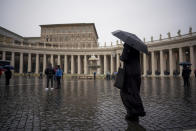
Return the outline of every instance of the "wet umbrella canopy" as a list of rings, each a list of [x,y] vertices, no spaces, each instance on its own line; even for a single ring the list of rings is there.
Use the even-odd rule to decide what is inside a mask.
[[[2,66],[0,66],[0,71],[6,71],[6,69]]]
[[[3,69],[3,66],[0,66],[0,69]]]
[[[148,54],[148,49],[146,44],[143,44],[145,43],[141,41],[136,35],[125,31],[119,30],[112,32],[112,34],[126,43],[130,46],[134,48],[139,51],[141,51],[147,54]]]
[[[181,66],[188,65],[193,65],[191,63],[187,62],[180,62],[179,65],[183,65]]]
[[[14,67],[10,65],[6,65],[5,64],[4,69],[8,69],[13,70],[14,68]]]

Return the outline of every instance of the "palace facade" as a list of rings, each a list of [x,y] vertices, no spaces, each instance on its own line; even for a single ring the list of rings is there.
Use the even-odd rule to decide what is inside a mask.
[[[94,23],[79,23],[77,24],[62,24],[44,25],[40,25],[41,29],[41,37],[23,37],[17,34],[2,27],[0,27],[0,60],[6,60],[10,61],[15,68],[14,72],[17,74],[21,74],[25,73],[30,72],[37,74],[44,71],[48,64],[51,63],[53,66],[60,65],[63,70],[65,75],[75,75],[82,76],[90,74],[90,70],[88,67],[89,63],[89,59],[93,54],[98,58],[97,65],[101,65],[97,70],[97,74],[105,74],[108,72],[112,73],[117,71],[120,63],[124,64],[120,61],[120,57],[123,47],[123,43],[121,42],[111,43],[110,46],[99,46],[98,41],[98,35]],[[196,68],[196,32],[192,32],[192,28],[190,28],[188,33],[181,35],[180,29],[177,33],[177,36],[172,37],[168,32],[168,38],[162,38],[161,34],[159,40],[153,40],[153,37],[151,37],[151,41],[147,42],[143,41],[148,45],[149,55],[143,54],[141,52],[141,68],[143,76],[180,76],[182,72],[182,67],[179,66],[179,62],[187,61],[193,64],[191,67],[192,71],[191,75],[193,75],[193,72]]]

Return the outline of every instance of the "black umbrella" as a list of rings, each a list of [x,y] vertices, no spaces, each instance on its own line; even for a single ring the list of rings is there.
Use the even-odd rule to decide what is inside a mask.
[[[14,70],[14,67],[10,65],[6,65],[5,64],[4,69],[7,69]]]
[[[0,66],[0,71],[6,71],[6,68],[5,70],[3,66]]]
[[[143,44],[145,43],[141,41],[136,35],[125,31],[119,30],[112,32],[112,34],[123,41],[130,46],[139,51],[141,51],[147,54],[148,54],[148,49],[146,44]]]
[[[181,62],[178,64],[184,66],[189,65],[193,65],[191,63],[187,62]]]

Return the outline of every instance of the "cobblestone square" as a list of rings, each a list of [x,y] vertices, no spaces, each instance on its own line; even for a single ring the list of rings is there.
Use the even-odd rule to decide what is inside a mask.
[[[33,130],[33,131],[46,130],[52,131],[63,130],[68,131],[72,130],[80,131],[78,130],[86,131],[90,130],[105,131],[112,130],[116,131],[121,130],[123,131],[127,129],[132,130],[171,130],[178,131],[192,129],[196,129],[196,78],[191,79],[191,87],[185,90],[183,86],[183,80],[180,78],[143,78],[141,88],[141,95],[147,115],[140,119],[140,125],[136,125],[132,123],[127,123],[124,119],[126,113],[119,95],[119,90],[113,87],[113,80],[62,80],[62,89],[50,89],[46,90],[46,79],[18,77],[11,78],[10,87],[5,87],[4,77],[0,79],[0,131]]]

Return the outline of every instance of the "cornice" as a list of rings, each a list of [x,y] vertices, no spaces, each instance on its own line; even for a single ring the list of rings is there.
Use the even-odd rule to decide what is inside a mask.
[[[27,46],[13,45],[0,44],[1,50],[4,50],[12,52],[12,51],[17,52],[30,53],[49,54],[71,54],[75,55],[82,54],[94,54],[92,53],[99,54],[109,54],[117,52],[117,51],[122,49],[122,47],[105,48],[90,48],[78,49],[80,48],[74,49],[75,48],[71,49],[60,49],[48,48],[32,47]]]
[[[101,54],[105,54],[118,53],[122,51],[123,47],[122,45],[113,46],[107,47],[89,48],[61,48],[57,47],[57,48],[52,47],[46,48],[38,46],[20,45],[15,45],[12,43],[7,44],[3,43],[0,43],[1,50],[5,50],[4,49],[12,51],[15,50],[25,52],[39,52],[47,54],[48,54],[49,51],[52,54],[59,54],[57,53],[66,54],[72,54],[76,53],[89,54],[96,53]],[[164,39],[160,41],[148,42],[147,44],[149,51],[164,50],[166,49],[177,48],[183,47],[196,45],[196,33],[191,34],[193,35],[185,35],[177,37],[174,37],[170,39]]]
[[[148,42],[146,43],[149,48],[152,47],[156,47],[161,46],[174,44],[179,43],[190,41],[196,40],[196,33],[192,33],[194,34],[189,35],[191,34],[187,34],[182,36],[175,37],[168,39],[158,40],[160,41]]]

